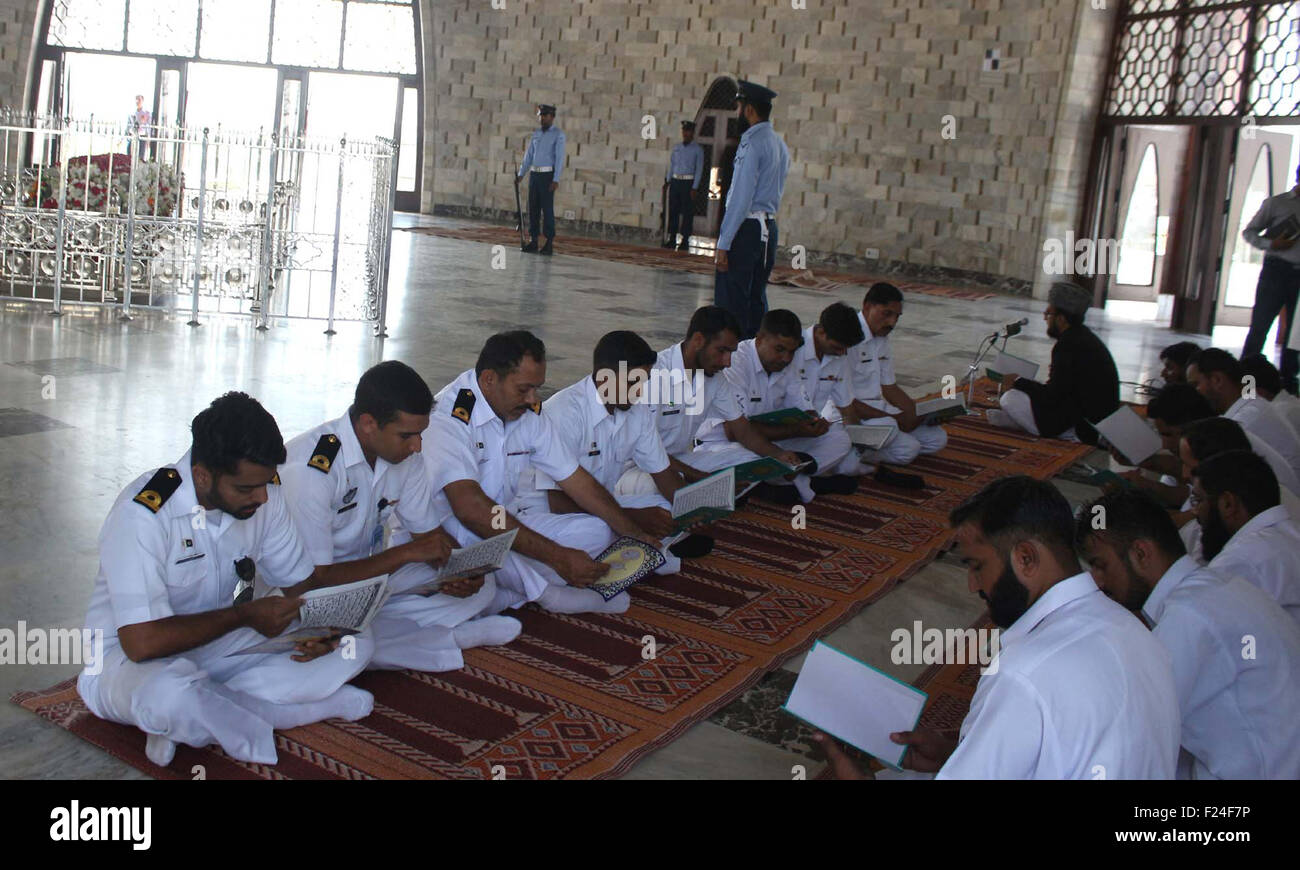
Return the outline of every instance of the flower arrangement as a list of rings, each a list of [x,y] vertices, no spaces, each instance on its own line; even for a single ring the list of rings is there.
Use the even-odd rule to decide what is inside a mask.
[[[67,162],[67,190],[65,200],[66,209],[125,213],[130,192],[131,158],[128,154],[100,154],[73,158]],[[169,217],[176,211],[183,180],[171,165],[142,161],[136,163],[135,184],[135,210],[137,215]],[[59,165],[44,167],[38,182],[34,172],[24,198],[24,205],[57,209],[61,183]]]

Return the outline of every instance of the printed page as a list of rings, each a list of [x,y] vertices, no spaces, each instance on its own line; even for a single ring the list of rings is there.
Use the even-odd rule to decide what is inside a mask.
[[[515,528],[465,547],[453,549],[447,561],[438,571],[437,578],[439,582],[487,573],[500,568],[516,537],[519,530]]]
[[[672,516],[677,519],[698,509],[719,508],[726,510],[734,510],[735,478],[734,468],[729,468],[724,471],[677,490],[674,496]]]
[[[784,709],[819,729],[868,753],[879,760],[896,768],[900,766],[907,747],[894,744],[888,737],[893,732],[914,730],[927,698],[926,693],[893,678],[819,641],[808,654]]]
[[[377,577],[352,583],[313,590],[303,594],[300,615],[301,626],[305,628],[330,627],[354,631],[363,630],[386,599],[387,577]]]

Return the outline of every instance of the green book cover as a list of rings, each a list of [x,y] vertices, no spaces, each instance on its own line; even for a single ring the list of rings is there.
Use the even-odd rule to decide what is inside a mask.
[[[764,457],[737,465],[733,467],[736,482],[738,486],[765,481],[785,476],[796,471],[781,461],[771,457]]]
[[[804,422],[815,418],[813,414],[798,408],[789,408],[747,417],[751,422],[770,425],[779,425],[787,423],[795,423]]]
[[[732,509],[717,507],[701,507],[679,517],[674,518],[674,525],[675,533],[679,533],[687,530],[692,526],[699,524],[707,524],[715,522],[728,516],[733,513]]]

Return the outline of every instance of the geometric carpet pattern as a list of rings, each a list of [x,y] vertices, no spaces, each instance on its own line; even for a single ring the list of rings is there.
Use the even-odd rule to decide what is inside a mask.
[[[951,445],[939,455],[921,458],[913,470],[926,476],[926,490],[900,490],[864,478],[856,495],[820,497],[807,507],[806,528],[794,528],[791,509],[754,499],[713,529],[717,544],[710,556],[687,563],[681,574],[655,578],[631,589],[632,607],[622,615],[556,615],[530,607],[518,612],[525,629],[509,646],[468,650],[465,669],[448,673],[368,672],[355,681],[377,698],[373,715],[353,724],[334,720],[276,733],[280,761],[274,768],[234,761],[218,749],[181,747],[166,770],[148,763],[140,730],[99,720],[84,708],[71,680],[43,691],[18,693],[12,700],[156,778],[189,779],[192,765],[202,765],[207,779],[491,779],[611,778],[731,702],[775,668],[919,571],[949,545],[948,511],[991,479],[1019,472],[1047,480],[1085,456],[1090,447],[999,431],[973,416],[950,423]],[[954,727],[943,711],[927,712],[942,727]]]

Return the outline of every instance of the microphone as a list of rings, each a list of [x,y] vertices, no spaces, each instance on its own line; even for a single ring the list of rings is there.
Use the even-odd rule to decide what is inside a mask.
[[[1020,334],[1021,328],[1029,323],[1029,318],[1023,318],[1013,323],[1007,324],[1004,328],[1004,337],[1009,338]]]

